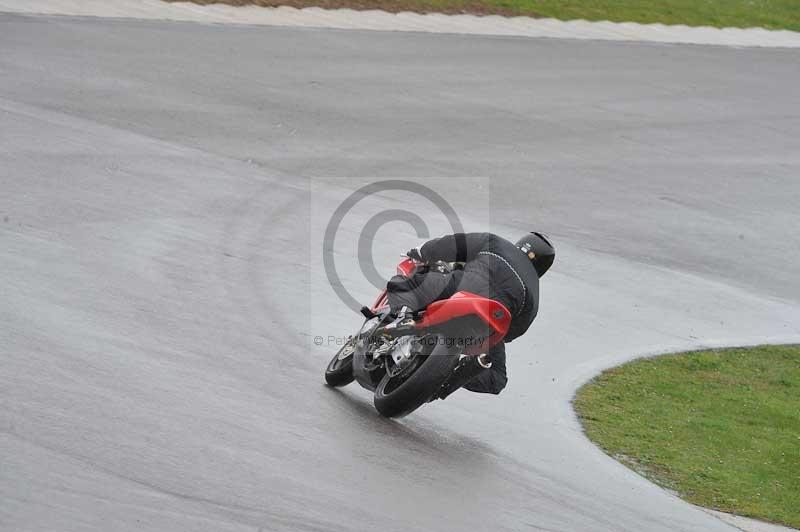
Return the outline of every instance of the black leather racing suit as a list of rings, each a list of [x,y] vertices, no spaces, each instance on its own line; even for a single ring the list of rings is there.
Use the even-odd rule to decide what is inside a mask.
[[[459,233],[432,240],[424,244],[419,251],[424,262],[431,263],[437,261],[466,263],[463,269],[445,273],[431,271],[410,277],[394,276],[387,285],[389,304],[395,312],[405,305],[414,310],[421,310],[434,301],[447,298],[459,291],[467,291],[493,299],[503,304],[512,314],[512,322],[504,341],[491,348],[488,355],[493,365],[463,386],[470,391],[497,394],[504,388],[507,382],[505,344],[525,333],[537,315],[539,298],[539,280],[537,272],[525,254],[512,243],[492,233]]]

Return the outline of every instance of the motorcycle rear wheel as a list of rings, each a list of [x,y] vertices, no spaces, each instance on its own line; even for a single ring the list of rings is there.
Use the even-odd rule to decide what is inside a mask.
[[[353,368],[353,344],[354,340],[351,339],[343,345],[341,349],[336,353],[327,366],[325,373],[325,379],[328,385],[334,387],[342,387],[347,385],[354,381]],[[339,357],[348,350],[349,354],[344,357]]]
[[[376,388],[374,394],[374,405],[377,411],[383,416],[393,418],[406,416],[427,402],[436,393],[458,364],[460,354],[458,349],[448,348],[438,342],[432,351],[412,374],[406,378],[394,377],[388,374],[384,376]]]

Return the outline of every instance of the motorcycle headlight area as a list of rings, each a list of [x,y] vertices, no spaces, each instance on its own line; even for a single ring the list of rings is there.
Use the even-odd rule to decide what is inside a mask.
[[[373,317],[365,322],[362,326],[359,332],[359,337],[365,337],[370,335],[378,325],[381,320],[377,317]]]

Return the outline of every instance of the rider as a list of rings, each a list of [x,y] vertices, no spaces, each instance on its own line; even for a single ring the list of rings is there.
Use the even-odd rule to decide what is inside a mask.
[[[539,279],[551,266],[555,257],[555,250],[545,235],[533,232],[522,237],[516,244],[490,233],[459,233],[435,239],[407,252],[407,256],[429,266],[411,277],[394,276],[387,285],[388,299],[391,310],[398,314],[398,320],[403,320],[406,313],[423,309],[434,301],[448,298],[458,291],[466,291],[498,301],[508,309],[512,317],[510,327],[503,341],[490,348],[489,352],[476,357],[464,357],[437,397],[443,399],[462,386],[473,392],[499,394],[507,384],[504,343],[509,342],[525,333],[537,315],[539,299]],[[450,270],[441,263],[463,263],[463,269]]]

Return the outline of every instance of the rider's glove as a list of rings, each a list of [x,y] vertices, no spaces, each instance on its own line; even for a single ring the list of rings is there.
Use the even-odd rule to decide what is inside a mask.
[[[429,271],[432,271],[444,274],[451,273],[452,271],[451,265],[449,263],[442,261],[437,261],[433,263],[428,263]]]
[[[424,261],[421,255],[419,248],[414,248],[406,252],[406,256],[416,261],[420,262],[424,262]]]

